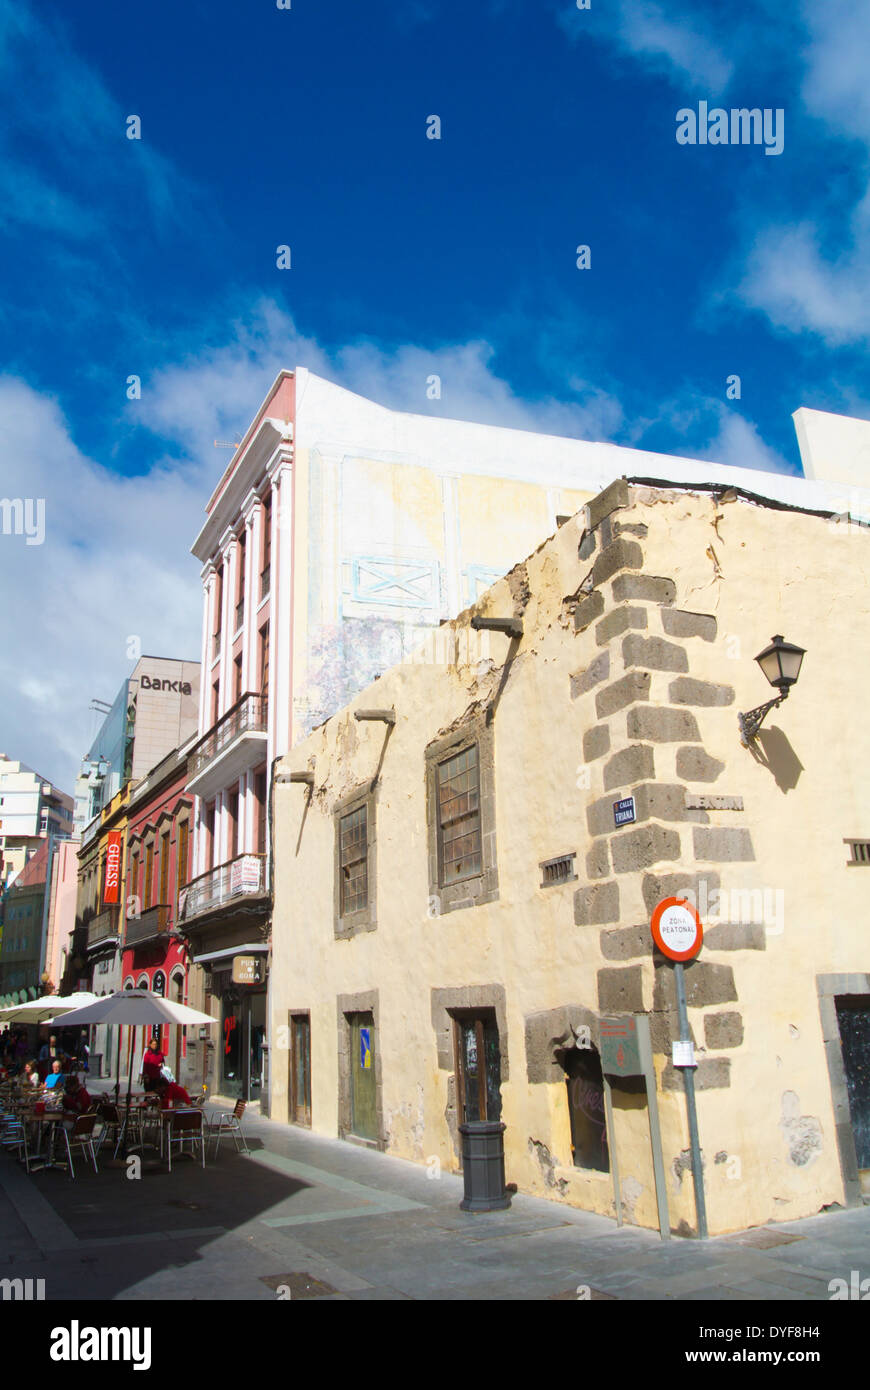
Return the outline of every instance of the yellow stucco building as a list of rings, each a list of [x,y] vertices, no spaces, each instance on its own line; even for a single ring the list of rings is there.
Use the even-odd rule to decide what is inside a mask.
[[[870,966],[864,919],[870,828],[864,773],[870,741],[863,710],[862,640],[870,618],[870,535],[866,528],[741,494],[635,485],[617,480],[411,658],[390,670],[279,762],[274,794],[275,864],[271,994],[271,1114],[451,1170],[459,1168],[459,1118],[500,1118],[505,1124],[506,1178],[523,1190],[606,1214],[615,1211],[610,1155],[617,1153],[623,1217],[648,1227],[658,1225],[647,1103],[642,1087],[614,1081],[612,1128],[602,1123],[600,1020],[633,1013],[650,1019],[671,1230],[696,1230],[684,1083],[670,1056],[677,1029],[673,966],[653,949],[649,916],[662,897],[693,895],[705,925],[704,949],[685,970],[710,1231],[716,1233],[858,1201],[868,1170]],[[773,695],[752,659],[776,631],[808,650],[798,686],[744,747],[737,716]],[[618,825],[613,803],[630,798],[635,819]],[[474,630],[480,617],[512,620],[501,630]]]

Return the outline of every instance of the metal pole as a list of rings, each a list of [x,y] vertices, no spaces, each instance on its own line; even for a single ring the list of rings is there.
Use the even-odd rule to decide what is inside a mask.
[[[686,1094],[692,1168],[699,1239],[706,1239],[708,1235],[704,1186],[694,1084],[694,1067],[680,1067],[683,1074]],[[683,962],[677,961],[674,966],[680,1036],[681,1041],[692,1042],[688,1021]]]
[[[611,1087],[607,1073],[603,1073],[603,1082],[605,1097],[606,1120],[610,1161],[614,1191],[614,1198],[617,1226],[621,1227],[623,1223],[619,1174],[616,1145]]]

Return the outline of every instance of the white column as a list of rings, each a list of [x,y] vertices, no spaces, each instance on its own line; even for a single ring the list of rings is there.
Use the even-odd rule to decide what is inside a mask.
[[[262,543],[262,530],[263,508],[262,503],[258,501],[253,507],[250,522],[249,546],[250,552],[250,590],[245,639],[245,650],[247,666],[247,689],[256,689],[259,680],[258,661],[258,625],[259,621],[257,613],[260,601],[260,558]]]
[[[246,693],[250,688],[251,660],[251,630],[256,628],[255,615],[258,596],[255,591],[258,581],[258,574],[256,564],[253,515],[246,518],[245,529],[246,542],[245,547],[244,604],[242,652],[242,693]]]
[[[263,692],[268,700],[267,741],[267,765],[270,766],[275,753],[275,732],[276,708],[278,696],[277,661],[278,633],[283,614],[277,582],[281,560],[279,514],[281,502],[280,473],[271,480],[271,517],[270,588],[269,659],[269,689]]]
[[[202,652],[200,687],[199,733],[201,737],[208,731],[210,721],[211,681],[210,676],[211,654],[211,644],[213,628],[215,592],[217,580],[216,574],[212,568],[205,578],[204,585]]]
[[[205,816],[206,804],[201,797],[197,797],[195,809],[195,833],[194,856],[194,868],[192,877],[197,877],[206,871],[206,849]]]
[[[242,843],[246,853],[252,852],[253,847],[255,824],[254,777],[253,771],[249,769],[245,775],[243,785],[243,795],[240,799],[240,822],[242,826]]]
[[[293,530],[292,495],[293,475],[289,463],[282,463],[277,475],[277,489],[273,496],[273,570],[277,583],[273,581],[272,614],[270,629],[271,648],[270,661],[269,756],[268,761],[271,768],[272,758],[288,751],[291,734],[291,681],[293,642],[292,585],[292,552]]]
[[[219,791],[215,800],[215,844],[214,863],[215,867],[227,862],[226,845],[226,812],[225,791]]]
[[[237,543],[233,537],[228,543],[224,551],[224,574],[222,616],[222,636],[220,670],[220,688],[219,711],[221,715],[232,705],[232,637],[234,622],[235,592],[234,585],[236,570]]]

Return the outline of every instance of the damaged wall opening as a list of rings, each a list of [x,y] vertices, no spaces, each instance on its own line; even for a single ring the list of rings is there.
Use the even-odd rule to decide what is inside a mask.
[[[594,1047],[583,1048],[574,1047],[556,1051],[557,1060],[565,1070],[571,1132],[572,1159],[575,1167],[609,1172],[610,1168],[604,1099],[604,1087],[600,1056]]]
[[[870,1193],[870,1059],[870,999],[866,996],[836,996],[835,1003],[840,1036],[848,1099],[860,1181],[863,1192]]]

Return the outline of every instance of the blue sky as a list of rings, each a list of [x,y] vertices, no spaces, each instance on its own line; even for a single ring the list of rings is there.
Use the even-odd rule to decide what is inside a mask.
[[[154,0],[147,5],[0,0],[0,394],[2,495],[46,496],[47,532],[43,548],[0,538],[0,583],[20,594],[0,659],[6,749],[65,779],[88,741],[86,706],[92,694],[110,700],[127,671],[125,636],[140,633],[145,651],[197,656],[199,623],[197,564],[187,554],[212,483],[228,460],[211,443],[245,429],[279,367],[301,364],[390,405],[799,472],[791,415],[800,404],[870,417],[864,373],[870,263],[868,176],[870,11],[843,0],[761,0],[743,5],[595,0],[583,11],[571,0],[368,0],[293,0],[290,12],[267,0]],[[699,103],[784,109],[784,152],[768,157],[760,146],[678,146],[675,112]],[[443,377],[442,401],[425,398],[428,373]],[[292,246],[292,270],[276,269],[276,246]],[[725,400],[726,377],[741,376],[741,400]],[[591,246],[591,270],[576,269],[577,244]],[[142,377],[142,400],[125,399],[129,375]],[[428,115],[441,116],[442,140],[426,139]],[[142,140],[125,138],[128,115],[141,117]]]

